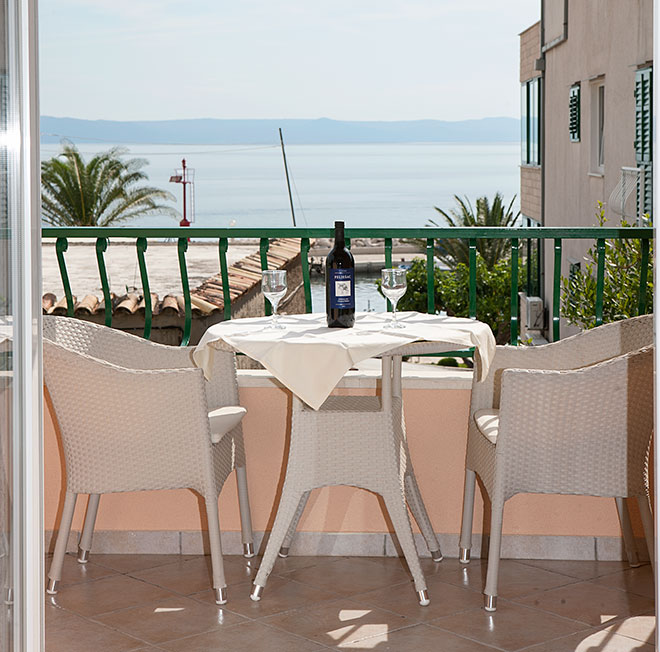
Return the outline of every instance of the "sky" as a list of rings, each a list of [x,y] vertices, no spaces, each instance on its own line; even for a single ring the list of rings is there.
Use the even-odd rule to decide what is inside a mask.
[[[125,120],[157,120],[191,118],[328,118],[340,120],[458,120],[497,116],[520,116],[519,33],[539,19],[541,0],[39,0],[41,115],[94,119]]]

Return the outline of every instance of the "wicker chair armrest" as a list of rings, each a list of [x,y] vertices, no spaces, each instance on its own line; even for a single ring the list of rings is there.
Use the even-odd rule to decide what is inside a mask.
[[[476,382],[480,374],[476,373],[473,383],[472,406],[471,413],[479,409],[499,407],[502,371],[509,368],[554,370],[567,370],[583,368],[652,345],[653,341],[653,315],[643,315],[634,318],[606,324],[597,328],[585,331],[559,341],[540,346],[498,346],[487,377],[483,382]]]
[[[211,462],[212,446],[203,372],[195,368],[148,370],[126,368],[71,351],[46,340],[44,344],[44,375],[60,428],[67,471],[67,489],[76,493],[100,493],[188,487],[211,496],[217,489]]]
[[[51,342],[44,341],[44,378],[58,413],[70,411],[72,423],[89,421],[95,424],[94,431],[103,431],[105,427],[115,429],[118,423],[132,424],[131,430],[151,430],[150,423],[158,430],[171,430],[170,420],[181,421],[188,424],[182,431],[195,430],[209,432],[205,382],[202,370],[194,367],[167,369],[139,369],[123,367],[110,362],[72,351]]]
[[[483,381],[479,382],[479,369],[475,370],[472,387],[471,414],[480,409],[499,408],[502,375],[503,371],[510,368],[527,369],[557,369],[557,361],[548,345],[538,347],[505,345],[496,347],[496,352],[488,371],[488,375]]]
[[[113,345],[109,345],[104,352],[103,359],[122,367],[128,368],[148,370],[190,368],[194,366],[191,354],[195,347],[180,347],[165,345],[153,342],[137,336],[114,329],[105,329],[102,336],[110,344],[111,340]]]
[[[601,446],[606,438],[627,433],[629,429],[644,431],[652,421],[653,389],[653,351],[651,346],[589,366],[572,370],[522,369],[509,368],[502,371],[501,378],[500,423],[497,447],[503,453],[512,448],[518,450],[526,446],[538,447],[538,441],[555,442],[559,446],[566,445],[565,439],[573,439],[577,436],[584,442],[590,442],[595,446]]]

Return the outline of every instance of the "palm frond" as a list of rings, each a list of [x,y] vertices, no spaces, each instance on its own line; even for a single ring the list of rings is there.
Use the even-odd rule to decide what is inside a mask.
[[[86,163],[77,148],[72,143],[64,143],[62,153],[41,164],[42,180],[42,218],[44,222],[55,225],[82,226],[106,226],[131,220],[142,215],[158,213],[170,215],[179,215],[173,207],[159,202],[176,200],[170,192],[142,184],[149,178],[142,169],[148,162],[143,159],[123,159],[128,150],[116,146],[107,151],[95,155]]]

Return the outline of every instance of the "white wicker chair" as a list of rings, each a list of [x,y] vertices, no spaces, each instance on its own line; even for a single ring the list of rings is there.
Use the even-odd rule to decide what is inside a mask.
[[[202,370],[194,366],[191,356],[193,348],[162,346],[114,329],[71,318],[44,316],[44,376],[60,429],[66,468],[66,493],[60,526],[49,574],[48,593],[56,593],[78,494],[89,494],[86,518],[80,539],[78,561],[84,564],[88,560],[95,520],[101,493],[184,488],[194,489],[205,499],[216,603],[227,602],[220,538],[217,500],[225,480],[234,468],[236,472],[245,556],[253,556],[253,538],[247,487],[244,446],[240,421],[246,410],[239,407],[234,357],[232,353],[218,353],[214,358],[215,367],[212,382],[205,381]]]
[[[653,425],[653,316],[647,315],[605,325],[554,343],[537,347],[498,347],[486,381],[473,383],[466,458],[465,488],[459,558],[462,563],[469,563],[471,545],[475,481],[478,474],[491,501],[491,526],[484,608],[495,611],[504,502],[518,493],[542,493],[588,495],[616,497],[627,555],[631,565],[639,564],[624,497],[637,497],[650,556],[653,562],[653,523],[648,494],[648,457]]]

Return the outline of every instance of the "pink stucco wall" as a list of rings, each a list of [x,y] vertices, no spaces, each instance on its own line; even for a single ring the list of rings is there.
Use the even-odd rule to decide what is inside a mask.
[[[469,390],[412,389],[404,391],[407,427],[411,453],[418,479],[435,532],[456,533],[460,530],[466,426],[470,394]],[[287,391],[273,387],[243,387],[240,392],[241,402],[248,410],[244,425],[248,462],[249,487],[254,527],[256,531],[269,529],[281,479],[288,405]],[[614,501],[610,499],[560,496],[526,496],[515,496],[505,507],[504,534],[620,536]],[[200,519],[199,499],[190,490],[107,495],[102,499],[97,522],[98,530],[179,531],[206,529]],[[365,491],[346,487],[335,487],[315,491],[298,529],[308,531],[349,532],[389,532],[376,496]],[[45,527],[47,531],[55,528],[61,507],[62,465],[56,427],[46,396],[44,421],[45,469]],[[240,530],[235,483],[230,477],[220,497],[221,528],[225,531]],[[482,502],[478,491],[475,512],[475,533],[482,529]],[[73,530],[81,528],[85,501],[79,501],[73,525]],[[356,393],[369,390],[339,390]]]

